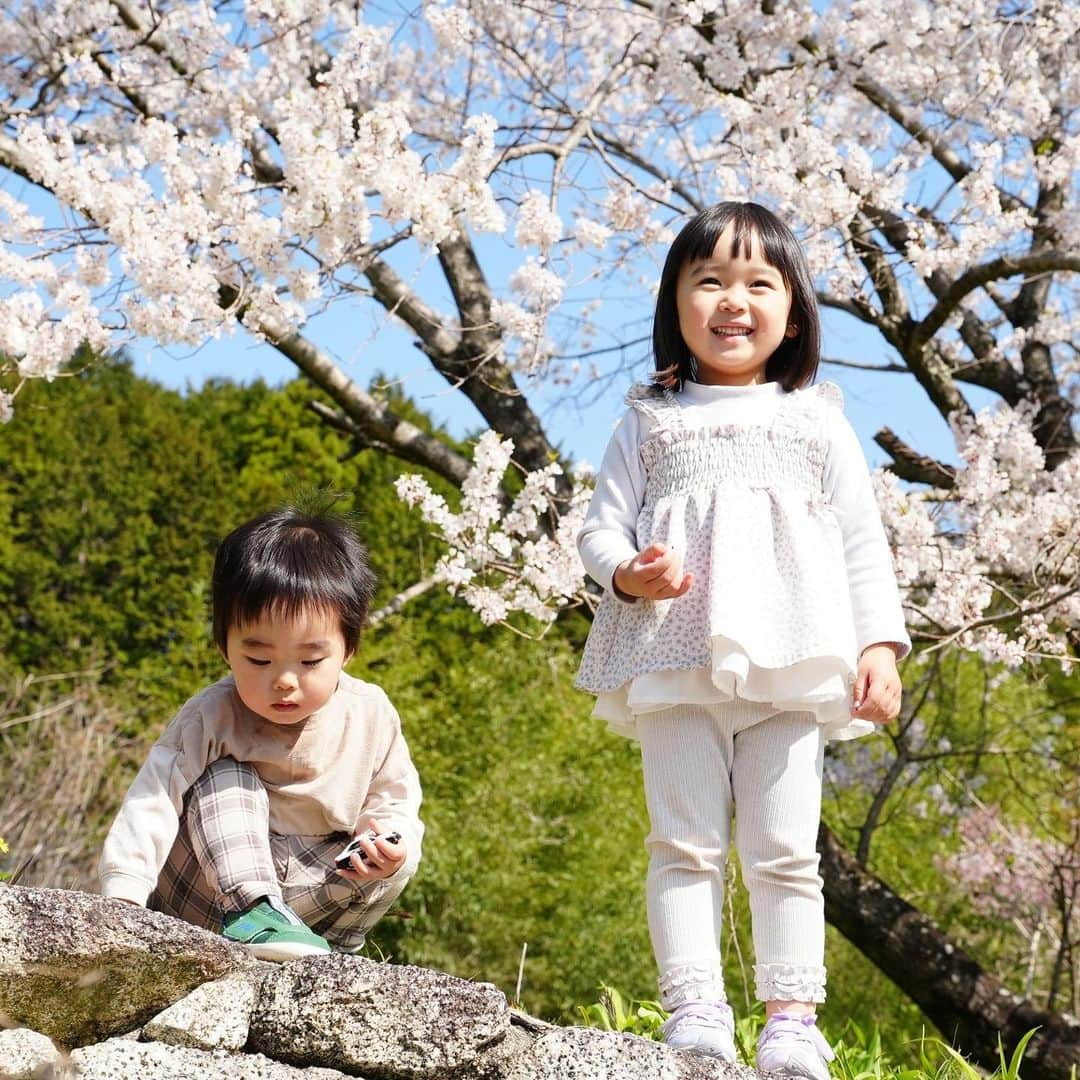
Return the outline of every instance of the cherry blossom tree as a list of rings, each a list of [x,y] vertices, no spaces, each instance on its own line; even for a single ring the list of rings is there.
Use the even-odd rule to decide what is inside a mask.
[[[1080,617],[1080,468],[1074,414],[1080,390],[1074,273],[1080,266],[1073,194],[1077,146],[1076,15],[1066,0],[917,0],[898,9],[879,0],[840,0],[821,11],[801,0],[506,2],[455,0],[390,10],[331,0],[11,0],[0,15],[0,270],[6,284],[0,295],[0,420],[10,418],[26,379],[58,377],[78,345],[110,349],[138,337],[190,345],[235,332],[266,340],[336,402],[320,415],[356,439],[442,476],[463,492],[457,507],[438,499],[418,476],[399,482],[448,545],[438,574],[488,621],[548,623],[567,605],[592,602],[572,546],[588,483],[554,448],[529,398],[543,382],[625,384],[630,362],[646,355],[643,326],[614,328],[591,298],[632,287],[648,309],[657,251],[685,215],[719,199],[753,197],[771,205],[797,228],[818,278],[820,302],[880,335],[881,363],[830,355],[830,363],[906,372],[955,435],[960,465],[936,461],[884,427],[875,437],[892,461],[878,476],[880,498],[915,636],[927,651],[964,647],[997,662],[1075,664]],[[434,369],[473,404],[488,429],[471,458],[410,423],[345,372],[305,328],[328,305],[368,305],[409,330]],[[1033,1052],[1047,1078],[1080,1040],[1079,1029],[1047,1022]],[[993,392],[998,405],[980,413],[968,400],[972,386]],[[514,270],[493,275],[493,244],[510,251]],[[508,461],[523,477],[516,499],[503,494]],[[879,952],[879,964],[904,965],[904,955]],[[967,1007],[954,993],[942,1016]]]
[[[29,1],[8,5],[0,30],[5,61],[0,163],[55,196],[64,211],[48,222],[9,186],[0,193],[3,272],[10,285],[0,303],[0,347],[20,379],[54,377],[82,341],[103,350],[136,336],[190,345],[242,328],[271,342],[340,403],[332,422],[462,485],[474,464],[400,420],[303,334],[306,319],[327,304],[372,301],[409,327],[434,367],[470,400],[528,473],[558,458],[527,398],[537,378],[595,378],[603,369],[565,359],[601,326],[573,297],[574,287],[621,275],[646,291],[639,254],[670,234],[680,216],[719,198],[759,194],[798,227],[821,281],[820,301],[874,328],[896,358],[879,366],[911,372],[956,435],[965,467],[934,462],[884,428],[876,438],[893,459],[880,492],[916,632],[937,645],[954,642],[1017,665],[1026,657],[1070,657],[1068,633],[1080,617],[1075,526],[1080,488],[1072,417],[1077,394],[1076,307],[1064,276],[1080,264],[1068,195],[1076,158],[1075,87],[1067,60],[1075,40],[1068,4],[921,4],[895,25],[886,5],[717,4],[426,4],[422,17],[361,15],[351,3],[277,2],[223,4]],[[537,563],[498,551],[507,535],[491,517],[491,531],[450,527],[449,584],[464,589],[489,621],[519,607],[543,618],[588,595],[571,553],[548,544],[553,569],[538,591],[517,572]],[[486,274],[475,239],[486,231],[512,237],[520,263],[505,283]],[[992,417],[974,415],[963,386],[990,388],[1002,399]],[[416,283],[425,260],[438,260],[443,293],[425,297]],[[574,496],[563,474],[551,487],[551,508]],[[0,392],[0,416],[10,416],[20,381]]]

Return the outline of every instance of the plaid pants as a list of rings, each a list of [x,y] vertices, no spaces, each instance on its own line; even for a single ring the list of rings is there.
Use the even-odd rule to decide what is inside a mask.
[[[269,832],[269,796],[253,766],[223,757],[209,766],[187,793],[177,837],[147,907],[220,933],[225,912],[243,910],[264,897],[274,897],[289,905],[312,930],[343,951],[354,952],[364,944],[366,934],[396,899],[409,879],[404,876],[368,882],[348,881],[335,873],[333,858],[351,838],[346,832],[320,836],[279,835]]]

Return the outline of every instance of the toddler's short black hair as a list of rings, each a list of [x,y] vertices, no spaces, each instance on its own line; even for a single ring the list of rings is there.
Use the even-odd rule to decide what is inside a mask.
[[[693,357],[680,332],[677,305],[678,276],[685,263],[709,259],[726,227],[733,224],[732,255],[740,251],[749,259],[752,238],[757,240],[765,260],[779,271],[791,295],[790,321],[798,328],[795,338],[785,338],[766,364],[766,378],[791,390],[811,384],[820,360],[821,334],[815,289],[806,259],[798,240],[787,225],[767,208],[751,202],[727,201],[699,212],[685,224],[670,247],[661,275],[653,326],[654,384],[676,390],[693,375]]]
[[[375,589],[376,578],[368,563],[367,551],[347,520],[323,510],[312,512],[287,507],[268,511],[236,528],[222,541],[216,553],[212,581],[213,638],[218,647],[225,653],[229,628],[254,622],[268,612],[289,619],[309,610],[321,610],[338,616],[347,654],[355,652]]]

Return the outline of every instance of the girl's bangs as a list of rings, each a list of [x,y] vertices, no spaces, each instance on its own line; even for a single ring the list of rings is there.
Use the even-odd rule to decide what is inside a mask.
[[[753,213],[752,204],[727,204],[698,222],[696,229],[691,225],[683,260],[684,264],[707,261],[712,257],[723,234],[729,226],[733,226],[729,258],[750,260],[756,238],[766,262],[780,272],[789,286],[791,279],[788,245],[784,237],[774,226],[772,217]]]

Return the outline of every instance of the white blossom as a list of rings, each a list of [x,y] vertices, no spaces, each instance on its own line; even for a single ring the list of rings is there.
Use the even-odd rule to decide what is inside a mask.
[[[522,202],[518,210],[515,238],[515,242],[519,247],[536,246],[545,251],[561,239],[563,232],[563,223],[557,212],[552,209],[548,200],[539,192],[530,192]]]
[[[559,497],[557,480],[563,473],[557,462],[524,476],[523,485],[507,511],[503,506],[502,484],[514,446],[489,430],[475,443],[473,466],[463,484],[461,507],[454,514],[420,475],[412,474],[399,477],[394,485],[400,498],[419,508],[423,518],[449,549],[436,565],[436,576],[454,593],[460,595],[485,623],[506,622],[512,613],[520,611],[545,627],[563,607],[581,600],[585,584],[584,570],[577,552],[576,538],[592,491],[578,482],[566,500]]]
[[[542,310],[553,307],[562,298],[564,282],[558,275],[531,258],[515,271],[510,280],[510,288],[521,295],[527,304],[536,309]]]

